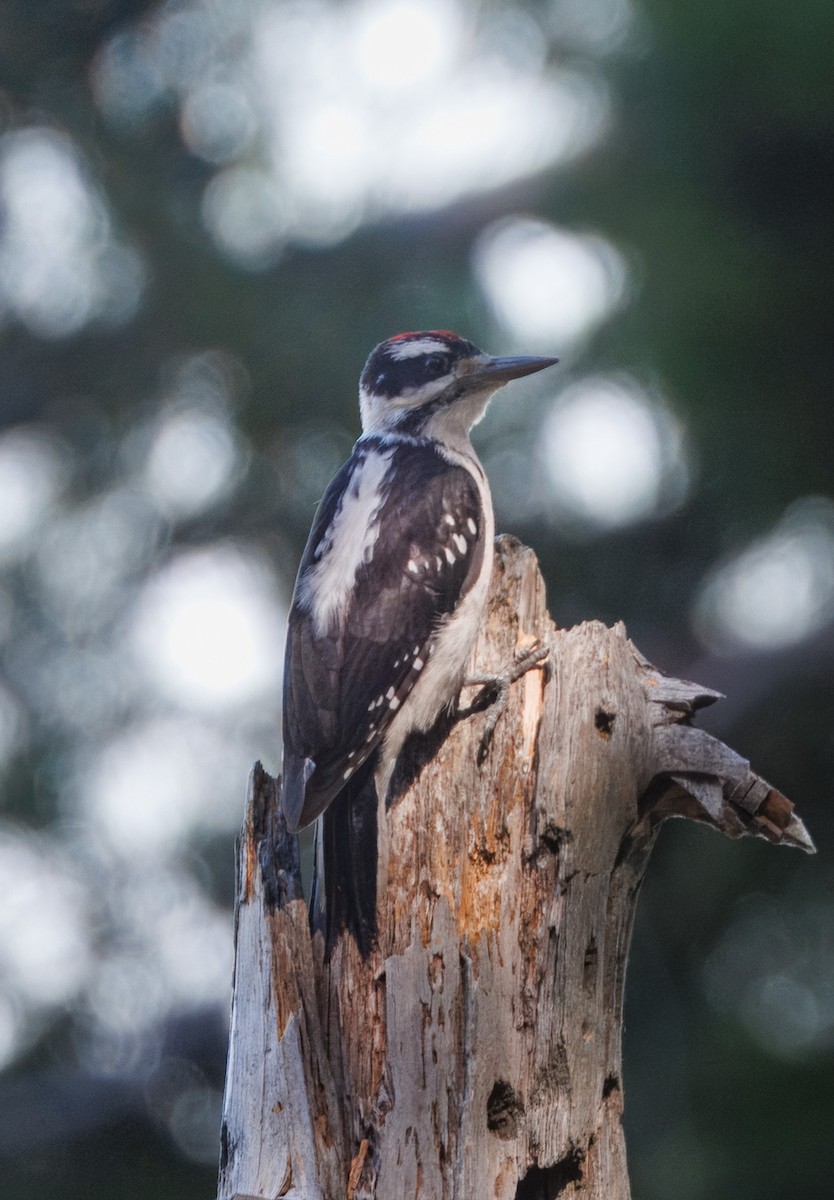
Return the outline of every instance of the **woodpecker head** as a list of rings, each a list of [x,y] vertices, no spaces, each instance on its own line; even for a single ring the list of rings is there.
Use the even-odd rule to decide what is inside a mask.
[[[441,437],[465,433],[483,417],[491,395],[510,380],[539,371],[557,362],[556,358],[536,357],[491,357],[466,340],[446,330],[399,334],[381,343],[370,354],[360,378],[360,409],[364,434],[396,432]]]

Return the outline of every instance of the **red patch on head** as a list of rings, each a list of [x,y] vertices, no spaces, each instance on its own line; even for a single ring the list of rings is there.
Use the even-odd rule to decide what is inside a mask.
[[[462,340],[460,336],[453,332],[448,330],[428,330],[430,331],[407,332],[398,334],[386,339],[390,342],[395,342],[409,340],[417,340],[422,338],[434,336],[449,340]]]

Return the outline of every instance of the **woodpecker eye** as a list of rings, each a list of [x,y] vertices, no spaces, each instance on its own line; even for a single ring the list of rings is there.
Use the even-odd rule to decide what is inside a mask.
[[[438,378],[448,371],[449,365],[447,357],[441,354],[430,354],[424,361],[425,370],[428,375],[433,378]]]

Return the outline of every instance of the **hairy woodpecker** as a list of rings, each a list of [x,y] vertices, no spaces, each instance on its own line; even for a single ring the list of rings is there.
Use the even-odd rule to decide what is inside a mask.
[[[468,341],[446,330],[399,334],[378,345],[369,356],[359,381],[362,433],[351,456],[331,482],[317,510],[298,573],[288,624],[284,678],[282,806],[289,830],[297,830],[322,816],[317,832],[314,922],[324,926],[328,945],[346,925],[366,953],[373,938],[376,891],[377,784],[385,796],[398,754],[410,732],[428,730],[456,699],[485,607],[493,557],[494,518],[487,479],[468,437],[495,391],[511,380],[546,368],[558,360],[540,357],[489,357]]]

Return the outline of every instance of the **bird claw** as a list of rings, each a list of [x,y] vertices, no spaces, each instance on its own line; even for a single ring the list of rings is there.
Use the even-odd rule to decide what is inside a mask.
[[[510,686],[530,670],[536,668],[546,669],[550,653],[548,647],[537,639],[528,649],[517,655],[507,671],[501,674],[475,676],[466,680],[464,686],[480,686],[481,690],[469,708],[460,714],[464,716],[490,708],[478,751],[477,762],[481,766],[486,758],[496,726],[506,707]]]

